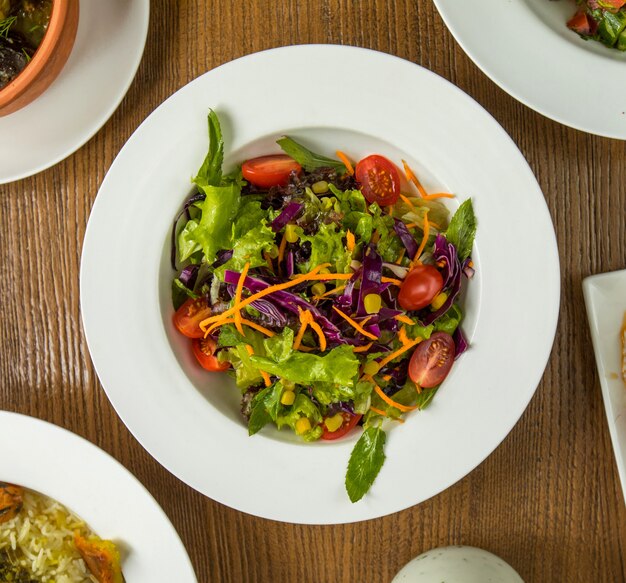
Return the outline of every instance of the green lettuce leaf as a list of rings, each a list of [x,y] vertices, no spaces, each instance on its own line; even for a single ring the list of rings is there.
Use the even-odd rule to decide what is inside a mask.
[[[465,260],[471,253],[477,227],[476,220],[471,199],[467,199],[460,206],[452,218],[445,234],[447,240],[455,246],[458,254],[461,261]]]
[[[434,331],[441,331],[446,333],[452,335],[460,324],[463,316],[462,312],[457,304],[453,304],[447,312],[435,320],[434,325]]]
[[[277,140],[277,143],[285,153],[295,160],[307,171],[311,171],[321,167],[330,167],[334,169],[340,174],[346,173],[346,169],[344,164],[335,159],[328,158],[319,154],[314,153],[287,136]]]
[[[261,209],[261,202],[248,195],[242,199],[236,216],[233,223],[233,240],[235,241],[264,222],[269,223],[269,211]]]
[[[368,427],[363,433],[353,449],[348,465],[345,481],[346,489],[350,499],[354,503],[361,499],[367,492],[375,480],[385,460],[384,447],[386,439],[386,433],[379,427]]]
[[[224,152],[224,146],[220,123],[217,115],[213,110],[209,110],[208,118],[209,150],[202,165],[193,181],[203,193],[208,186],[220,186],[222,183],[222,168]]]
[[[267,424],[272,421],[276,421],[281,408],[280,399],[283,389],[281,382],[275,384],[263,389],[254,397],[248,426],[249,435],[255,434]]]
[[[232,257],[225,263],[216,269],[214,273],[222,281],[225,270],[241,271],[247,262],[252,268],[267,264],[262,254],[269,251],[273,248],[274,244],[275,233],[263,222],[243,235],[235,239],[232,247],[233,253]]]
[[[355,377],[358,371],[359,363],[350,346],[338,346],[322,356],[310,353],[305,353],[294,351],[286,358],[279,362],[267,357],[255,355],[251,357],[252,363],[268,373],[299,384],[308,385],[318,382],[334,383],[345,386],[353,386]]]
[[[311,385],[312,387],[313,395],[318,402],[323,405],[329,405],[332,403],[344,402],[353,400],[356,394],[354,386],[348,386],[332,383],[316,382]]]
[[[201,245],[195,238],[193,233],[198,227],[198,221],[192,219],[187,222],[185,226],[178,235],[177,241],[177,245],[179,260],[181,263],[190,258],[193,254],[202,249]]]
[[[351,260],[351,254],[347,249],[344,243],[345,232],[337,227],[335,223],[326,224],[322,223],[319,228],[318,232],[309,236],[304,234],[301,228],[297,229],[301,242],[311,242],[311,256],[305,263],[299,264],[300,270],[304,273],[323,263],[331,263],[333,272],[340,273],[347,273]]]
[[[311,429],[300,436],[306,441],[314,441],[320,438],[323,430],[320,425],[322,419],[322,415],[318,408],[307,396],[302,393],[298,393],[292,406],[284,408],[284,414],[276,416],[276,424],[279,429],[285,426],[288,426],[295,431],[295,425],[300,418],[305,417],[309,419],[312,425]]]

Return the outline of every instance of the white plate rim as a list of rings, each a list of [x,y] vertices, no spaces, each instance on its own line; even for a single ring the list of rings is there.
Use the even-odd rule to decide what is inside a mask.
[[[87,38],[87,28],[86,13],[98,6],[98,0],[80,0],[78,29],[75,43],[67,63],[59,76],[47,90],[33,102],[15,113],[0,118],[0,132],[7,132],[15,136],[22,126],[31,123],[30,119],[34,116],[33,127],[44,124],[48,133],[58,129],[58,100],[63,94],[67,95],[81,90],[81,78],[99,73],[99,62],[80,61],[76,56],[93,37]],[[28,163],[20,170],[4,173],[0,166],[0,184],[6,184],[35,175],[57,164],[74,153],[87,143],[106,123],[118,108],[128,91],[135,77],[143,56],[149,28],[150,0],[133,0],[133,4],[142,10],[141,26],[133,26],[134,51],[125,63],[125,73],[121,79],[115,95],[106,106],[97,107],[91,123],[75,129],[74,138],[68,141],[65,137],[55,148],[55,153],[44,160],[34,163]],[[32,140],[24,144],[24,149],[15,151],[15,143],[3,155],[13,154],[28,160],[29,147],[33,148],[36,144],[37,133]],[[66,108],[60,119],[72,115],[70,108]],[[49,116],[50,109],[56,110],[57,115]],[[106,22],[106,18],[98,18],[99,22]],[[56,96],[51,97],[52,90]]]
[[[520,102],[548,118],[575,129],[604,137],[626,140],[626,106],[620,97],[626,92],[626,54],[620,59],[617,55],[605,54],[586,45],[597,41],[586,41],[567,29],[565,19],[559,32],[541,22],[527,2],[539,2],[544,0],[482,0],[470,3],[451,0],[433,0],[440,15],[457,42],[474,63],[498,86]],[[594,74],[593,82],[582,85],[576,80],[574,67]],[[514,27],[507,26],[508,42],[499,24],[504,20],[517,23]],[[481,21],[491,23],[487,29],[467,26],[468,22]],[[552,90],[560,97],[561,105],[550,102]],[[519,74],[525,68],[532,69],[536,77],[527,71]],[[571,16],[575,11],[575,5],[571,4]],[[601,108],[595,107],[596,103],[603,103]],[[607,47],[606,51],[619,52]]]
[[[611,378],[611,373],[620,374],[619,361],[614,363],[618,368],[612,369],[610,352],[618,352],[618,338],[607,347],[607,339],[609,332],[602,321],[606,315],[614,316],[619,328],[626,312],[626,299],[621,307],[604,303],[601,297],[603,289],[615,285],[621,285],[626,292],[626,269],[616,271],[588,276],[583,281],[583,291],[601,389],[609,431],[614,452],[615,460],[622,487],[623,496],[626,500],[626,431],[622,430],[622,438],[617,427],[617,418],[626,416],[626,387],[621,378]],[[617,396],[621,396],[621,407],[618,401]]]
[[[0,411],[0,457],[2,461],[0,480],[21,485],[55,499],[82,518],[100,537],[122,541],[129,551],[123,567],[127,582],[151,580],[158,581],[162,575],[174,577],[176,581],[193,583],[197,581],[190,559],[178,534],[163,510],[145,487],[134,475],[111,456],[87,440],[61,427],[34,417],[7,411]],[[16,437],[20,439],[20,447],[15,447]],[[166,557],[161,554],[165,549],[170,554]]]
[[[373,518],[401,510],[427,499],[456,482],[484,460],[505,437],[526,408],[541,378],[551,350],[558,314],[560,282],[556,239],[545,201],[528,165],[509,137],[486,111],[457,88],[428,70],[393,56],[364,49],[331,45],[300,45],[255,53],[221,66],[191,82],[153,112],[126,144],[107,175],[94,205],[86,232],[81,263],[81,304],[84,329],[96,370],[114,407],[135,436],[157,460],[190,486],[227,505],[250,514],[281,521],[315,524],[345,523]],[[343,473],[337,478],[341,487],[324,493],[327,504],[314,510],[300,507],[295,501],[301,495],[297,491],[290,500],[279,496],[273,502],[282,501],[287,510],[260,499],[254,493],[245,497],[223,484],[189,475],[195,470],[183,460],[174,458],[174,446],[154,443],[147,435],[151,430],[131,411],[140,404],[122,387],[129,382],[121,378],[111,365],[110,356],[116,342],[128,342],[119,338],[106,340],[101,328],[109,325],[99,316],[104,306],[111,317],[117,310],[127,309],[120,301],[102,292],[104,285],[113,297],[116,293],[103,274],[110,269],[116,270],[114,252],[105,250],[114,243],[101,219],[115,207],[114,198],[121,204],[121,173],[132,171],[128,163],[129,150],[136,151],[142,134],[152,143],[160,134],[171,136],[172,143],[178,145],[181,137],[175,135],[183,122],[169,118],[179,99],[193,104],[194,94],[207,95],[213,78],[230,80],[243,67],[250,71],[255,67],[267,74],[269,64],[287,66],[294,59],[299,62],[308,59],[317,59],[318,64],[349,60],[350,68],[374,67],[383,74],[407,74],[435,87],[465,106],[484,123],[490,134],[515,162],[512,172],[523,184],[520,208],[530,205],[536,213],[537,228],[541,235],[545,285],[538,308],[545,317],[540,324],[546,332],[535,344],[538,354],[523,396],[516,394],[515,412],[481,453],[425,495],[416,498],[414,494],[389,502],[374,494],[355,505],[350,505],[343,489]],[[292,453],[288,445],[274,442],[271,451],[249,440],[243,450],[248,464],[259,463],[252,457],[262,450],[269,463],[281,464],[281,457]],[[306,457],[313,466],[329,462],[318,447],[308,447]],[[202,398],[188,394],[180,388],[176,398],[188,401],[195,417]],[[325,111],[325,127],[340,127],[339,113]],[[150,349],[156,349],[164,333],[156,328],[150,328]],[[189,423],[185,425],[186,443],[196,446],[193,441],[197,436]],[[137,184],[134,178],[125,181],[124,201],[129,202],[129,193]],[[229,431],[222,419],[211,418],[216,427],[203,429]],[[225,83],[215,83],[217,93],[222,98],[228,89]],[[303,472],[305,463],[298,458],[294,473]],[[230,472],[242,470],[231,467],[226,459],[223,466]],[[176,374],[165,370],[159,362],[160,374]],[[159,117],[163,121],[161,131],[156,124]],[[193,154],[201,162],[204,152]],[[124,359],[123,351],[117,351],[117,357]],[[187,177],[195,170],[193,161]],[[479,231],[478,239],[489,237]],[[493,397],[496,401],[502,397],[494,392]],[[307,109],[307,115],[320,115]],[[156,301],[145,297],[143,303]],[[143,326],[153,325],[142,319]],[[260,125],[271,123],[260,119]],[[134,270],[139,262],[132,261]],[[160,352],[159,359],[168,357]],[[503,169],[493,169],[495,175]],[[196,449],[199,458],[205,457]],[[231,435],[236,442],[240,437]],[[452,125],[447,130],[454,132]]]

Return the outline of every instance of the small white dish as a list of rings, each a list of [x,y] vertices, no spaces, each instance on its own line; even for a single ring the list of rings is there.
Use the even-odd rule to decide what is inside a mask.
[[[197,581],[188,555],[176,531],[159,505],[141,483],[117,461],[93,444],[66,430],[38,419],[13,413],[0,411],[0,480],[20,485],[55,499],[85,521],[100,537],[121,543],[127,553],[122,565],[126,583],[162,582],[193,583]]]
[[[493,118],[467,95],[434,73],[391,55],[356,48],[328,45],[303,45],[252,54],[219,67],[189,83],[157,108],[131,137],[114,162],[100,189],[87,227],[81,263],[81,303],[84,328],[97,373],[119,416],[148,451],[175,475],[207,496],[244,512],[276,520],[318,524],[344,523],[374,518],[410,507],[447,488],[482,462],[510,431],[528,404],[542,376],[554,338],[559,302],[559,263],[554,230],[541,190],[520,151]],[[193,361],[187,340],[173,329],[169,245],[172,221],[191,188],[190,180],[204,159],[208,145],[206,116],[210,106],[219,113],[224,133],[227,167],[258,154],[279,150],[274,141],[286,132],[326,155],[340,148],[356,158],[375,152],[397,161],[405,157],[429,189],[459,193],[459,201],[472,196],[479,227],[473,257],[478,271],[466,291],[464,328],[472,347],[456,364],[431,407],[390,430],[386,447],[387,460],[371,491],[359,502],[351,505],[344,487],[345,470],[355,439],[309,444],[285,439],[285,433],[266,429],[251,438],[239,409],[238,391],[228,376],[204,372]],[[315,63],[328,88],[360,88],[364,78],[378,79],[367,91],[320,90],[291,80],[303,63]],[[526,276],[531,272],[544,284],[539,289]],[[533,237],[528,237],[527,224],[533,224]]]
[[[552,1],[544,0],[476,0],[471,2],[455,0],[434,0],[444,21],[462,48],[481,70],[505,91],[529,107],[554,120],[582,131],[613,138],[626,139],[626,53],[607,48],[597,41],[586,41],[567,28],[566,23],[576,11],[576,3],[569,0]]]
[[[432,549],[411,560],[393,579],[391,583],[524,583],[518,573],[501,558],[485,550],[469,546],[450,546]]]
[[[60,74],[46,91],[29,105],[14,113],[0,118],[0,185],[33,175],[50,167],[72,154],[83,145],[103,126],[119,105],[134,78],[143,54],[148,30],[150,0],[81,0],[77,36],[71,55]]]
[[[583,289],[593,344],[608,424],[623,492],[626,500],[626,385],[621,374],[622,361],[620,332],[626,312],[626,270],[622,270],[588,277],[583,282]]]

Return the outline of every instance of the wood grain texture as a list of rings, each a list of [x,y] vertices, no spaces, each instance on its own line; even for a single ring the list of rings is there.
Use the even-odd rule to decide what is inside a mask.
[[[386,582],[413,556],[438,545],[467,544],[486,548],[510,562],[527,582],[626,582],[626,513],[608,433],[583,302],[581,281],[587,275],[626,267],[626,143],[595,137],[554,123],[513,100],[486,77],[457,46],[429,0],[297,0],[233,2],[229,0],[154,0],[146,52],[136,79],[121,106],[101,131],[75,155],[42,174],[0,188],[2,258],[0,262],[0,408],[47,419],[82,435],[115,456],[145,484],[171,518],[188,549],[200,582],[263,583],[278,581],[303,583]],[[471,474],[432,500],[400,513],[361,524],[317,527],[277,523],[242,514],[203,497],[180,482],[149,457],[116,416],[97,379],[88,354],[79,316],[79,265],[82,240],[91,205],[106,172],[120,148],[143,119],[168,96],[201,73],[247,53],[278,46],[304,43],[334,43],[356,45],[391,53],[427,67],[458,85],[492,113],[523,151],[543,190],[556,228],[562,271],[561,313],[554,348],[542,382],[522,419],[495,452]],[[324,73],[301,71],[302,84],[318,83]]]

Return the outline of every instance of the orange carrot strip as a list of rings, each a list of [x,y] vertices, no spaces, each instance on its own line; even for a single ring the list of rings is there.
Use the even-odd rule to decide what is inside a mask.
[[[318,271],[329,264],[320,264],[308,273],[300,275],[289,281],[281,284],[277,284],[264,289],[256,293],[241,301],[239,305],[233,306],[221,314],[210,317],[200,322],[200,326],[203,330],[210,324],[227,319],[230,316],[237,310],[242,308],[263,297],[272,293],[293,287],[305,281],[308,281],[317,278]],[[332,277],[334,275],[328,274]]]
[[[346,170],[349,175],[353,175],[354,173],[354,169],[350,161],[344,152],[337,150],[336,153],[337,156],[345,166]]]
[[[279,266],[283,259],[287,241],[285,236],[283,236],[280,243],[277,261]]]
[[[321,299],[339,292],[346,288],[346,285],[340,285],[320,295],[316,296],[314,296],[314,299]]]
[[[259,369],[259,371],[264,381],[265,386],[268,387],[272,385],[271,380],[269,374],[265,371]],[[254,353],[254,348],[250,345],[245,345],[245,347],[251,357]]]
[[[236,306],[240,303],[243,286],[245,280],[250,266],[250,262],[247,262],[241,272],[236,288],[235,298],[234,300]],[[242,320],[240,310],[237,310],[234,315],[235,325],[239,333],[243,335]]]
[[[429,196],[425,190],[405,160],[402,160],[406,177],[411,182],[416,186],[422,198]]]
[[[379,370],[381,368],[405,352],[422,341],[423,339],[419,338],[406,345],[405,345],[399,349],[385,357],[384,359],[378,362],[379,366]]]
[[[384,277],[381,277],[381,282],[384,283],[390,283],[397,286],[401,286],[402,285],[402,281],[398,279],[386,277],[382,276]]]
[[[313,280],[317,281],[338,280],[347,280],[352,278],[353,274],[337,273],[330,273],[328,274],[318,274],[314,276],[306,277],[306,281],[313,281]]]
[[[407,316],[403,314],[398,315],[393,318],[398,321],[406,324],[413,325],[415,324],[415,322]]]
[[[400,198],[408,205],[412,208],[413,208],[414,210],[415,206],[409,198],[404,195],[400,194]]]
[[[307,310],[301,311],[299,317],[301,324],[299,330],[294,341],[293,349],[297,351],[300,346],[303,336],[310,322],[310,312]]]
[[[408,228],[413,228],[417,226],[418,226],[416,222],[411,222],[413,223],[408,223],[404,225]]]
[[[267,329],[260,325],[246,319],[241,318],[241,324],[248,326],[261,332],[270,338],[276,334],[272,330]],[[226,320],[217,322],[211,325],[207,330],[205,334],[205,337],[217,328],[227,324],[235,324],[235,319],[226,319]]]
[[[373,342],[371,342],[367,344],[359,347],[353,347],[353,352],[357,352],[356,353],[360,352],[364,352],[370,349],[373,344]]]
[[[327,346],[327,341],[323,331],[320,325],[316,322],[312,320],[310,323],[311,328],[315,331],[318,337],[321,351],[325,351]]]
[[[419,263],[419,258],[424,250],[428,240],[429,235],[429,231],[428,210],[424,216],[423,238],[417,251],[412,261],[412,265]]]
[[[390,406],[395,408],[403,412],[411,411],[417,409],[417,406],[407,406],[402,404],[395,401],[389,397],[382,391],[378,385],[374,385],[374,389],[381,399]]]
[[[269,269],[273,272],[274,270],[273,263],[271,258],[268,252],[264,252],[263,255]]]
[[[401,262],[404,257],[406,249],[404,248],[402,248],[398,257],[396,261],[395,262],[396,265],[400,265]]]
[[[355,247],[355,237],[353,233],[349,230],[347,230],[346,235],[346,246],[349,252],[353,251]]]
[[[424,201],[425,200],[433,200],[441,198],[455,198],[455,195],[450,193],[434,193],[429,195],[423,196]]]
[[[341,310],[334,306],[333,305],[333,309],[343,318],[356,330],[363,335],[373,340],[377,340],[378,337],[371,333],[365,330],[356,322]]]
[[[376,408],[372,406],[370,406],[370,410],[382,416],[384,416],[394,421],[396,421],[400,423],[404,423],[405,421],[404,419],[400,418],[393,418],[388,416],[386,412]]]
[[[407,336],[405,326],[402,326],[398,334],[398,338],[404,347],[412,342]]]

